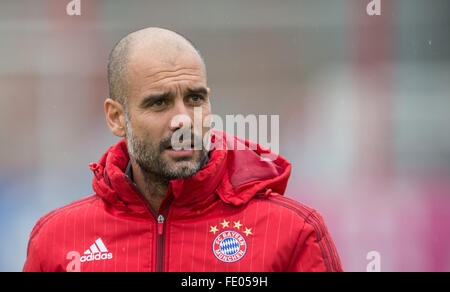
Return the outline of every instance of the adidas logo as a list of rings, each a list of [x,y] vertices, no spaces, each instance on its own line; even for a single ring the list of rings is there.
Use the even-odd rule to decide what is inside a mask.
[[[84,256],[80,257],[80,262],[87,262],[92,261],[105,260],[112,259],[113,256],[112,253],[108,253],[108,251],[101,239],[102,238],[98,238],[95,242],[95,243],[91,245],[89,249],[84,252]]]

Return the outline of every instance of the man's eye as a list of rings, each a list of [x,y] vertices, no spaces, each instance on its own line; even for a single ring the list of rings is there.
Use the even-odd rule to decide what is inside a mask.
[[[165,103],[166,102],[162,99],[160,100],[155,101],[152,105],[153,106],[159,107],[164,105]]]
[[[200,102],[204,100],[205,99],[201,96],[197,95],[193,95],[191,96],[190,97],[191,101],[196,102],[194,103],[199,102]]]

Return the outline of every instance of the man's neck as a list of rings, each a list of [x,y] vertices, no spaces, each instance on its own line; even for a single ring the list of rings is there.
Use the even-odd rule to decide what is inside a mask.
[[[169,181],[160,177],[152,176],[149,174],[144,174],[138,165],[131,159],[130,161],[131,167],[129,166],[127,169],[127,173],[137,186],[151,206],[155,213],[158,213],[159,208],[167,192]]]

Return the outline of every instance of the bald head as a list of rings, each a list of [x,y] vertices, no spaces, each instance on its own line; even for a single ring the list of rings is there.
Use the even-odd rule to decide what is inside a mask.
[[[143,58],[151,60],[154,64],[163,63],[175,65],[180,60],[185,57],[196,59],[200,62],[206,76],[206,68],[202,57],[191,41],[177,33],[166,29],[152,27],[140,30],[129,34],[119,41],[110,54],[108,62],[108,78],[110,98],[124,105],[129,94],[130,87],[129,72],[132,66],[141,64]]]

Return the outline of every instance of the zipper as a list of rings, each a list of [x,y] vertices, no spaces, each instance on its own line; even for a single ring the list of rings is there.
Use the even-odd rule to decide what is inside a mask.
[[[161,214],[160,214],[157,219],[157,244],[156,249],[157,247],[156,256],[156,264],[155,262],[156,267],[155,271],[158,272],[164,272],[164,268],[165,246],[165,217]]]
[[[159,215],[157,220],[158,224],[157,231],[158,229],[158,235],[161,236],[164,234],[164,221],[165,219],[163,215]]]
[[[158,272],[164,272],[165,270],[165,243],[166,231],[167,227],[166,222],[168,217],[169,209],[167,204],[165,207],[159,215],[157,215],[156,222],[157,222],[156,231],[157,238],[156,253],[155,271]],[[164,205],[164,200],[162,204]]]
[[[149,212],[152,216],[156,222],[156,249],[155,272],[164,272],[165,265],[164,261],[165,253],[165,231],[166,219],[168,215],[168,208],[165,208],[163,214],[156,214],[152,207],[149,203],[145,198],[134,182],[126,175],[126,179],[129,184],[138,195],[143,202],[146,206]]]

